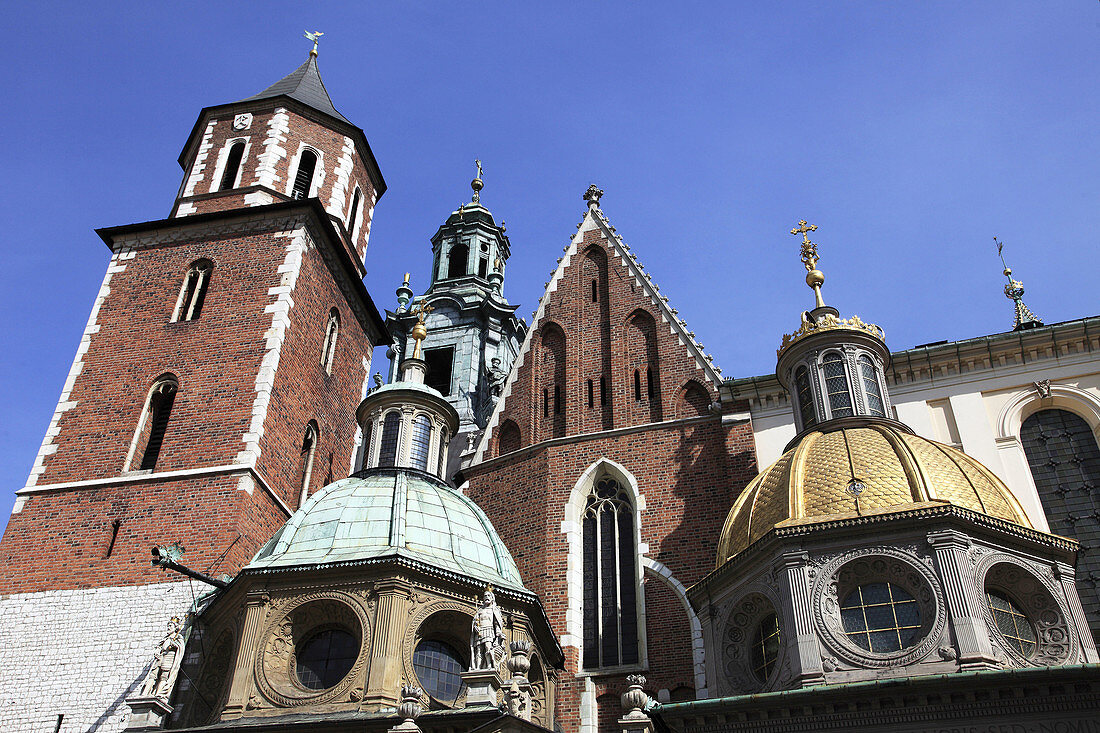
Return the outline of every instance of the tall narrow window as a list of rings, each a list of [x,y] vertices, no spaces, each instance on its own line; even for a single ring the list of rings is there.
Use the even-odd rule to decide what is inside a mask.
[[[640,372],[637,368],[634,371],[634,397],[636,401],[640,401],[642,399],[641,384]]]
[[[550,405],[549,389],[544,387],[543,392],[543,417],[549,417],[549,403]]]
[[[587,404],[588,408],[592,408],[594,405],[594,387],[593,380],[589,379],[587,382]]]
[[[582,530],[583,576],[583,664],[586,668],[609,667],[637,663],[639,658],[633,511],[632,503],[627,493],[617,481],[608,475],[598,480],[587,501]]]
[[[238,141],[232,145],[228,153],[222,178],[219,187],[219,191],[229,190],[235,188],[237,184],[237,180],[245,147],[245,141]]]
[[[452,278],[465,276],[468,272],[467,267],[467,262],[469,254],[468,247],[462,243],[457,243],[451,249],[448,256],[449,261],[448,268],[448,277]]]
[[[446,427],[443,427],[440,434],[436,474],[440,477],[446,479],[444,473],[448,442],[448,432]]]
[[[300,157],[291,192],[291,197],[296,200],[304,199],[309,196],[315,172],[317,161],[317,157],[315,153],[309,150],[304,150]]]
[[[108,545],[103,558],[109,558],[112,554],[116,544],[121,522],[119,519],[114,519],[111,524],[111,532]]]
[[[454,357],[454,347],[440,347],[442,348],[426,349],[422,352],[428,369],[426,380],[427,385],[437,390],[445,397],[450,395]]]
[[[164,379],[156,384],[150,394],[146,412],[146,420],[148,427],[148,433],[140,466],[140,470],[153,470],[158,460],[162,447],[178,387],[175,379]]]
[[[357,187],[354,193],[351,208],[349,215],[347,231],[350,239],[354,240],[355,236],[355,228],[357,223],[359,212],[359,206],[361,199],[361,190]]]
[[[384,418],[380,444],[378,467],[393,467],[396,463],[401,420],[400,412],[391,411]]]
[[[339,333],[339,313],[335,307],[330,312],[323,346],[320,359],[320,363],[327,373],[331,374],[332,372],[335,351]]]
[[[594,303],[598,301],[598,281],[595,279],[591,279],[591,299]]]
[[[415,417],[412,422],[410,446],[410,463],[411,467],[421,470],[427,471],[431,431],[431,425],[430,420],[427,416],[422,414]]]
[[[801,366],[796,370],[795,377],[795,382],[801,420],[803,430],[812,426],[816,423],[816,414],[809,379],[808,371],[805,366]]]
[[[299,508],[309,496],[309,492],[318,437],[318,430],[315,422],[310,421],[307,425],[304,433],[299,456],[299,481],[300,491]]]
[[[601,376],[599,381],[600,397],[600,406],[602,407],[608,405],[607,398],[607,385],[605,376]]]
[[[561,390],[560,385],[554,385],[554,414],[558,415],[562,414],[563,407],[562,404]]]
[[[825,357],[822,363],[830,409],[832,418],[849,417],[853,415],[852,402],[845,367],[841,355],[833,351]]]
[[[869,414],[879,416],[885,416],[884,403],[874,364],[870,357],[862,354],[858,360]]]
[[[489,257],[489,247],[487,243],[482,243],[480,246],[480,252],[478,268],[478,276],[483,278],[487,276]]]
[[[190,266],[182,284],[175,312],[172,319],[173,322],[195,320],[199,318],[203,307],[213,268],[213,263],[209,260],[201,259],[196,261]]]

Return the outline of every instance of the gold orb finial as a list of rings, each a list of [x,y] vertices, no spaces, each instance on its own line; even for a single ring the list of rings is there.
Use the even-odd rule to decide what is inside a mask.
[[[817,230],[818,226],[808,224],[806,220],[800,220],[798,226],[789,231],[793,235],[802,235],[801,254],[800,258],[807,271],[806,284],[815,291],[816,308],[820,308],[825,306],[821,293],[821,288],[825,279],[824,274],[816,267],[818,260],[817,245],[809,239],[808,234]]]
[[[417,316],[417,321],[413,326],[410,332],[410,336],[414,341],[414,349],[412,358],[417,359],[422,359],[422,342],[427,336],[428,332],[425,323],[425,319],[426,315],[435,309],[425,301],[421,300],[414,307],[411,312]]]

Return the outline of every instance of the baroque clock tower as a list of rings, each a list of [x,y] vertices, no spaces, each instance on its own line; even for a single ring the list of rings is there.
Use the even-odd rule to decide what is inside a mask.
[[[179,158],[184,177],[167,219],[97,230],[112,255],[68,377],[28,480],[20,490],[0,548],[0,635],[4,672],[0,681],[0,728],[7,730],[118,730],[124,722],[126,694],[142,679],[149,656],[170,616],[183,616],[203,589],[149,567],[149,547],[182,540],[186,547],[183,563],[209,576],[236,572],[312,492],[350,472],[359,435],[354,410],[365,391],[373,347],[389,342],[388,332],[361,279],[374,205],[387,188],[364,133],[335,109],[318,73],[316,45],[301,67],[252,98],[202,109]]]

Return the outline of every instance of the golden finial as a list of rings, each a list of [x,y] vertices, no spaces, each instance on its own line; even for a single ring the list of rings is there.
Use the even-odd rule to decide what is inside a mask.
[[[318,55],[317,49],[317,45],[319,37],[323,36],[324,32],[316,31],[312,32],[306,31],[304,33],[304,37],[313,42],[313,46],[310,52],[310,56],[315,57]]]
[[[479,159],[475,159],[475,164],[477,168],[477,174],[475,178],[471,183],[471,187],[474,191],[472,201],[475,203],[479,203],[479,194],[484,185],[482,179],[482,164]]]
[[[415,305],[411,311],[417,317],[417,321],[412,328],[410,334],[415,343],[412,359],[421,359],[421,350],[422,342],[427,336],[427,329],[425,323],[425,316],[435,309],[425,301],[421,300]]]
[[[1004,288],[1005,296],[1014,302],[1015,314],[1014,330],[1022,330],[1043,325],[1043,322],[1034,315],[1022,300],[1025,291],[1022,282],[1013,278],[1011,269],[1007,264],[1003,256],[1003,243],[994,235],[994,240],[1000,258],[1004,267],[1003,273],[1008,281]]]
[[[817,245],[809,239],[808,233],[818,230],[816,225],[810,225],[804,220],[800,220],[798,227],[792,229],[790,233],[796,236],[801,234],[803,239],[801,247],[801,259],[808,273],[806,277],[807,285],[814,290],[817,309],[825,306],[821,293],[821,286],[824,282],[824,274],[816,267],[818,262]]]
[[[410,283],[410,274],[411,273],[407,272],[404,274],[403,287],[409,287]]]

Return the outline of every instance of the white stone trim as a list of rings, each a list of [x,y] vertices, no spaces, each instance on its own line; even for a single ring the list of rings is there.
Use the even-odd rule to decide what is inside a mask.
[[[255,388],[256,397],[253,404],[251,421],[248,430],[241,436],[244,447],[236,456],[237,463],[256,465],[261,453],[260,445],[283,344],[291,323],[289,313],[294,304],[292,296],[305,254],[312,245],[304,227],[296,230],[272,235],[289,239],[283,264],[277,270],[280,275],[279,285],[268,289],[268,294],[275,296],[274,302],[265,307],[265,313],[272,313],[272,325],[265,333],[266,348],[256,377]]]
[[[122,262],[135,258],[136,254],[132,249],[119,249],[112,256],[94,302],[72,364],[65,381],[56,407],[25,485],[29,487],[36,485],[39,478],[45,470],[45,459],[57,451],[58,446],[54,441],[61,431],[59,423],[64,413],[76,406],[77,402],[69,399],[76,379],[82,372],[84,365],[84,357],[90,346],[91,337],[99,332],[98,315],[103,304],[110,293],[110,282],[115,274],[123,272],[127,265]]]
[[[578,668],[582,667],[580,660],[583,655],[583,550],[582,523],[588,497],[592,490],[597,473],[602,469],[615,476],[630,492],[634,506],[635,580],[638,591],[636,599],[636,610],[638,622],[639,663],[631,666],[644,668],[648,665],[643,574],[649,548],[641,539],[641,514],[646,508],[645,498],[634,475],[620,464],[602,456],[583,472],[574,486],[563,509],[564,518],[560,526],[561,533],[565,535],[568,548],[566,578],[567,599],[565,632],[560,639],[562,647],[572,647],[578,650]]]
[[[579,710],[580,724],[578,733],[597,733],[598,717],[598,710],[595,691],[595,683],[591,677],[586,677],[582,679],[584,685],[581,695]]]
[[[1100,399],[1085,390],[1068,385],[1050,384],[1051,399],[1047,401],[1041,400],[1035,388],[1021,390],[1003,405],[997,420],[997,440],[1019,436],[1023,421],[1033,413],[1045,408],[1061,408],[1075,413],[1085,419],[1095,433],[1100,429]]]
[[[208,123],[182,192],[181,199],[194,195],[196,187],[203,181],[208,156],[213,145],[212,140],[213,131],[217,123],[217,119],[211,119]],[[194,203],[187,202],[177,208],[176,217],[181,217],[194,213],[196,209]]]
[[[672,575],[671,571],[663,564],[651,558],[643,557],[642,561],[645,565],[645,569],[653,576],[662,581],[676,596],[681,603],[689,620],[691,631],[691,640],[696,699],[706,699],[709,695],[706,683],[705,650],[701,623],[694,611],[686,595],[686,587]]]
[[[277,168],[279,161],[287,156],[287,150],[282,146],[286,143],[289,133],[289,115],[285,108],[277,108],[268,122],[267,129],[267,136],[263,143],[263,151],[258,157],[253,184],[277,190],[280,178],[277,172]]]
[[[250,152],[251,140],[250,136],[240,136],[228,139],[218,154],[215,169],[211,178],[209,188],[210,193],[238,188],[242,178],[244,168]],[[234,145],[241,142],[245,143],[239,166],[234,180],[229,188],[223,190],[219,187],[230,151]]]
[[[334,180],[326,211],[334,217],[345,222],[349,220],[344,216],[349,204],[350,190],[354,190],[354,186],[348,186],[352,182],[351,177],[354,167],[354,158],[355,148],[354,143],[350,137],[345,136],[342,150],[334,170]]]

